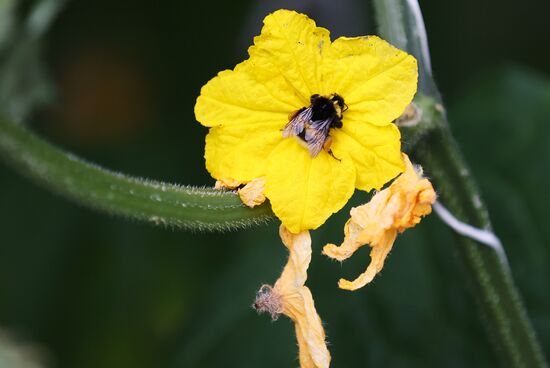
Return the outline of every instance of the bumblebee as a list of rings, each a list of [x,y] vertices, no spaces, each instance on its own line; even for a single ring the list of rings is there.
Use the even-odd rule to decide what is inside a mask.
[[[342,97],[337,94],[332,94],[328,96],[323,96],[315,94],[310,97],[310,104],[308,108],[304,107],[292,113],[289,117],[289,121],[284,128],[282,134],[284,138],[292,136],[296,136],[299,140],[308,150],[313,159],[320,153],[321,149],[325,149],[330,154],[334,157],[330,148],[332,141],[329,132],[331,128],[340,128],[343,126],[342,121],[343,112],[348,108]]]

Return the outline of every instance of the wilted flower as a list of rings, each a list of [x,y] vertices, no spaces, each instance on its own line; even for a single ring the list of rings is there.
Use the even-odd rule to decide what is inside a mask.
[[[280,314],[284,314],[293,320],[295,324],[296,335],[298,342],[300,364],[302,368],[325,368],[330,366],[330,355],[325,342],[325,334],[321,320],[316,311],[312,295],[309,289],[304,285],[307,278],[307,271],[311,258],[311,238],[308,231],[304,231],[298,234],[292,234],[281,224],[280,229],[281,239],[289,251],[288,261],[280,277],[276,282],[274,286],[264,285],[259,290],[253,307],[258,311],[271,313],[272,319],[276,319]]]
[[[371,246],[371,262],[365,272],[352,282],[344,279],[339,280],[339,287],[348,290],[355,290],[362,287],[373,280],[376,274],[382,270],[386,258],[389,253],[398,234],[418,224],[423,216],[431,213],[431,205],[436,201],[436,194],[429,180],[422,177],[421,169],[414,167],[407,156],[403,155],[406,166],[405,172],[398,177],[389,187],[375,194],[369,203],[351,209],[351,217],[345,225],[345,239],[340,247],[330,243],[324,247],[323,253],[332,258],[342,261],[350,257],[359,248],[367,244]]]

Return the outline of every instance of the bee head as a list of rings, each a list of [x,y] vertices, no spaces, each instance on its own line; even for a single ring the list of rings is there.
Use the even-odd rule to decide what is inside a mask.
[[[348,107],[345,103],[343,98],[339,95],[335,93],[329,96],[329,100],[333,103],[338,113],[339,117],[341,117],[341,114],[348,109]]]
[[[336,94],[332,94],[329,96],[329,100],[334,104],[339,107],[340,107],[340,109],[344,110],[344,107],[347,107],[345,103],[344,104],[344,100],[340,95]]]

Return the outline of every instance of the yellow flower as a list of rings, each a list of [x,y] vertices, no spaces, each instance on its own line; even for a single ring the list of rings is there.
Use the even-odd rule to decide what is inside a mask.
[[[328,30],[316,26],[314,21],[302,14],[287,10],[280,10],[266,16],[261,33],[248,50],[250,57],[232,70],[222,71],[202,88],[195,107],[197,121],[211,129],[206,138],[205,158],[207,170],[218,180],[230,178],[240,183],[246,183],[256,178],[266,177],[265,194],[270,201],[274,212],[291,232],[297,233],[303,230],[316,228],[345,204],[356,188],[367,191],[380,188],[404,170],[400,156],[400,133],[392,121],[399,117],[416,92],[417,66],[414,58],[375,36],[348,38],[342,37],[331,42]],[[283,137],[282,131],[289,121],[289,114],[311,105],[311,97],[316,94],[327,97],[337,94],[342,97],[346,106],[339,110],[342,126],[330,128],[328,134],[333,145],[313,157],[304,146],[304,137]]]
[[[307,276],[307,271],[311,258],[311,238],[308,230],[297,234],[290,233],[282,224],[280,230],[281,239],[289,251],[288,261],[280,277],[276,282],[274,286],[264,285],[259,290],[253,307],[260,312],[269,312],[273,320],[277,319],[280,314],[284,314],[293,320],[299,347],[300,368],[329,368],[331,358],[325,342],[325,334],[321,320],[316,311],[312,295],[308,287],[304,286]]]
[[[340,261],[347,259],[359,248],[366,244],[371,246],[371,262],[366,271],[353,281],[340,279],[338,287],[348,290],[355,290],[364,286],[372,280],[378,272],[380,272],[398,234],[409,228],[413,227],[420,222],[422,217],[431,213],[431,205],[436,201],[436,194],[429,180],[423,178],[420,169],[415,170],[408,157],[403,154],[403,159],[406,165],[406,170],[387,188],[374,195],[370,203],[351,209],[351,217],[345,225],[345,238],[341,247],[330,243],[324,247],[323,254]]]

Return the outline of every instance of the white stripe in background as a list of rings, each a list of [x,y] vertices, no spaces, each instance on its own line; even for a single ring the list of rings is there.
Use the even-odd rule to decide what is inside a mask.
[[[432,75],[431,63],[427,38],[427,34],[419,4],[417,0],[407,0],[408,7],[411,12],[416,24],[415,25],[415,29],[420,40],[420,45],[422,56],[424,60],[425,65],[429,75]]]
[[[470,238],[476,241],[492,248],[496,251],[504,265],[508,266],[508,261],[501,242],[497,236],[490,231],[484,229],[480,229],[460,221],[439,202],[437,200],[433,205],[434,210],[441,220],[459,234]]]

